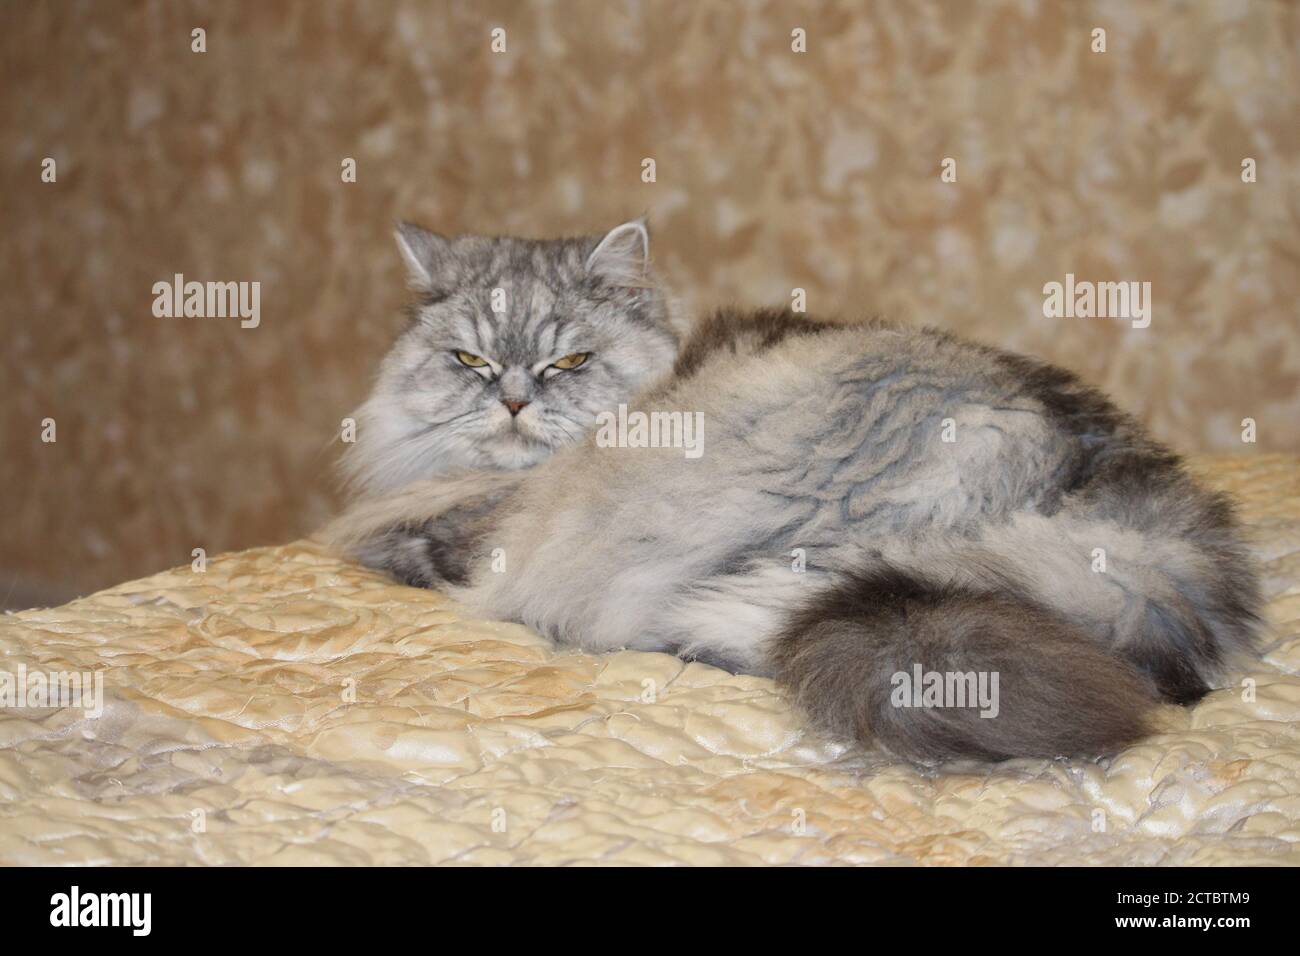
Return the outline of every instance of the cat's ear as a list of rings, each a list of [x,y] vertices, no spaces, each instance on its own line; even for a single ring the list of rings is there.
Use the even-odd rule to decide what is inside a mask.
[[[395,229],[395,239],[408,271],[409,282],[412,288],[427,292],[446,288],[453,284],[455,258],[452,251],[453,240],[408,222],[400,222]]]
[[[613,285],[629,287],[647,287],[652,284],[649,275],[649,233],[645,218],[642,217],[616,226],[602,237],[587,258],[585,266],[588,273],[598,276]]]

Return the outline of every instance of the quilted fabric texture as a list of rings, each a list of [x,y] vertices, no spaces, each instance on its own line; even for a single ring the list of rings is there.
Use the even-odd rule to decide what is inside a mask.
[[[97,720],[74,708],[0,710],[0,862],[11,864],[118,864],[887,863],[1298,864],[1300,855],[1300,460],[1262,457],[1199,462],[1208,479],[1238,495],[1266,569],[1271,634],[1263,658],[1193,709],[1166,708],[1162,733],[1106,761],[1032,760],[919,768],[876,754],[855,753],[806,731],[769,682],[645,652],[593,656],[560,650],[522,626],[466,619],[440,594],[400,587],[306,542],[221,556],[199,574],[186,567],[125,584],[59,608],[27,611],[0,619],[3,670],[105,671],[105,707]],[[1253,700],[1239,684],[1253,679]]]

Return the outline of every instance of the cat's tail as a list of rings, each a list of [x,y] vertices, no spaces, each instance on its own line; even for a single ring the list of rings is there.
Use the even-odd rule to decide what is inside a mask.
[[[1053,611],[1004,589],[997,591],[930,581],[923,574],[883,564],[870,571],[846,576],[794,615],[769,647],[769,662],[777,680],[815,724],[834,735],[915,759],[1043,757],[1112,754],[1148,731],[1147,715],[1159,696],[1148,677]]]

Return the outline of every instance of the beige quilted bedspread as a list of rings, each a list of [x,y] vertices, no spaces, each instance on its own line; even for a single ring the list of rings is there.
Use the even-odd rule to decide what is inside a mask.
[[[98,719],[76,709],[0,709],[0,863],[19,864],[797,863],[1297,864],[1300,855],[1300,461],[1259,457],[1198,463],[1210,481],[1237,494],[1265,567],[1271,630],[1264,658],[1192,710],[1165,709],[1162,733],[1106,761],[1027,760],[921,769],[875,754],[856,754],[804,730],[770,683],[657,654],[625,652],[599,657],[556,650],[523,626],[465,619],[438,593],[404,588],[331,556],[310,542],[220,556],[198,574],[188,566],[125,584],[58,608],[28,611],[0,618],[0,670],[104,672],[105,702]],[[1244,699],[1240,680],[1254,679],[1254,699]]]

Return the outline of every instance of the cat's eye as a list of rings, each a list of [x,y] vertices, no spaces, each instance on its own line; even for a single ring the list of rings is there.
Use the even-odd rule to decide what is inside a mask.
[[[588,351],[583,353],[574,353],[567,355],[552,363],[555,368],[562,370],[569,370],[574,369],[582,365],[587,361],[591,354]]]
[[[463,365],[473,368],[480,368],[488,365],[487,361],[481,357],[474,354],[463,351],[456,351],[455,356]]]

